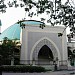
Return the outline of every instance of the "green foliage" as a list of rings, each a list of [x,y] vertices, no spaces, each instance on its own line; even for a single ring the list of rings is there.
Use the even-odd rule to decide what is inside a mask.
[[[19,5],[17,0],[16,1],[12,0],[14,1],[9,1],[9,3],[7,3],[9,7],[14,7],[15,4],[15,8],[19,6],[22,7],[24,7],[25,13],[26,15],[26,11],[29,18],[30,17],[37,16],[41,14],[45,14],[45,12],[48,16],[49,17],[44,20],[46,21],[42,21],[44,22],[48,21],[46,22],[50,23],[50,25],[54,26],[59,24],[60,25],[64,25],[67,29],[68,25],[71,29],[71,32],[75,33],[75,28],[74,30],[75,24],[75,8],[74,10],[75,7],[73,5],[73,3],[72,5],[73,1],[72,2],[72,3],[69,1],[70,0],[66,0],[64,4],[62,2],[64,1],[60,0],[52,0],[54,1],[50,0],[19,0],[24,2],[24,4],[20,3],[20,5]],[[0,2],[3,4],[0,6],[2,14],[4,12],[5,12],[7,11],[2,8],[6,8],[6,4],[5,4],[4,0],[1,0]],[[33,11],[30,10],[34,8],[37,8],[35,9],[37,10]],[[42,28],[43,30],[43,27]]]
[[[16,48],[17,43],[15,38],[15,40],[10,40],[6,37],[5,37],[2,44],[0,46],[0,55],[2,56],[2,60],[1,61],[3,65],[5,64],[6,65],[10,64],[10,59],[11,61],[12,57],[14,57],[14,52]]]
[[[72,3],[71,5],[69,0],[68,0],[63,4],[61,0],[53,0],[55,1],[47,0],[37,0],[37,3],[36,0],[35,1],[31,0],[23,0],[23,2],[24,2],[27,7],[28,5],[28,7],[26,11],[29,12],[30,15],[32,12],[30,10],[35,7],[36,7],[37,11],[36,9],[36,14],[37,16],[44,13],[48,13],[46,14],[49,15],[49,18],[44,21],[48,20],[46,21],[51,24],[53,26],[58,25],[56,24],[63,25],[67,28],[68,26],[71,28],[71,32],[75,33],[75,28],[74,30],[75,24],[74,26],[75,22],[75,10],[73,6],[72,7]],[[33,16],[29,15],[30,17],[34,16],[35,12],[35,10],[32,15]],[[29,7],[32,6],[31,8]],[[54,23],[53,21],[54,19]],[[43,30],[43,27],[42,28]]]
[[[30,73],[35,72],[45,72],[46,71],[45,68],[37,66],[28,66],[22,65],[24,66],[3,66],[2,71],[9,72],[32,72]]]

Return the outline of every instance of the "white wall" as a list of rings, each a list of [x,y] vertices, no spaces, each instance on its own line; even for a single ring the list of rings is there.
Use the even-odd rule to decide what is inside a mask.
[[[59,27],[55,26],[57,27],[47,26],[43,29],[39,28],[39,26],[31,25],[33,26],[26,26],[25,29],[22,30],[22,41],[21,52],[21,56],[20,60],[27,60],[28,59],[29,61],[28,57],[30,56],[30,52],[32,52],[28,50],[31,50],[34,45],[33,46],[33,42],[34,44],[40,39],[42,39],[39,37],[42,37],[49,36],[50,38],[56,45],[59,50],[61,56],[59,57],[61,58],[60,61],[63,60],[61,61],[66,60],[68,60],[67,51],[67,44],[66,35],[66,31],[64,31],[64,27]],[[63,35],[59,37],[58,38],[58,33],[63,33]],[[34,34],[35,33],[35,35],[31,35]],[[38,33],[39,35],[39,36],[37,35]],[[32,36],[32,40],[31,38]]]

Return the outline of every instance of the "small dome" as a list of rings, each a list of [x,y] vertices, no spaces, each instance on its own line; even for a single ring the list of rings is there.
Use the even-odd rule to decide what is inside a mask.
[[[0,40],[3,40],[4,37],[8,37],[7,38],[12,40],[13,39],[18,39],[19,40],[20,39],[20,35],[21,29],[20,24],[15,23],[15,24],[9,27],[5,30],[4,30],[0,36]],[[38,25],[43,24],[43,22],[32,20],[24,20],[23,23],[27,25]]]

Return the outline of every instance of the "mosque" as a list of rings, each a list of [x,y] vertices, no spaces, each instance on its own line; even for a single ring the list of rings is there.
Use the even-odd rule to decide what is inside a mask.
[[[33,61],[36,61],[34,62],[35,66],[37,63],[38,65],[45,64],[49,64],[51,60],[52,61],[57,61],[57,65],[67,65],[68,57],[67,52],[68,54],[67,49],[67,44],[66,35],[66,31],[64,31],[65,27],[57,26],[50,26],[46,25],[42,22],[34,20],[24,20],[19,23],[18,22],[13,25],[9,27],[3,32],[0,35],[0,40],[3,40],[4,37],[6,37],[12,40],[16,38],[19,40],[20,40],[21,45],[20,56],[20,63],[23,64],[33,64]],[[63,35],[60,35],[61,34]],[[62,61],[64,62],[61,62]]]

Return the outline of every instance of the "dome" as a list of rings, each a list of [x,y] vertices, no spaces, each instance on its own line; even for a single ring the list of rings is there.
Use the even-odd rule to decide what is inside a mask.
[[[15,24],[9,27],[0,34],[0,40],[3,40],[4,37],[6,37],[11,40],[14,39],[18,39],[19,40],[20,39],[20,35],[21,29],[20,24],[16,23]],[[29,25],[38,25],[43,24],[43,22],[32,20],[24,20],[23,23]]]
[[[20,39],[20,36],[21,28],[19,24],[15,24],[9,27],[5,30],[4,30],[0,36],[0,40],[3,40],[4,37],[7,37],[9,39],[16,39],[14,38]]]

